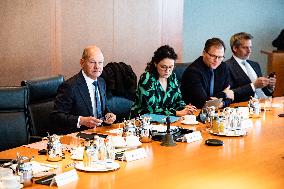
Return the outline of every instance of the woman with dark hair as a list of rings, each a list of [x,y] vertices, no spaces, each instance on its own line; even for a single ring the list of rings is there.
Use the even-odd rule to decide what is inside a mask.
[[[148,63],[144,73],[140,77],[136,93],[136,98],[134,103],[131,109],[131,117],[133,117],[149,113],[158,114],[179,116],[183,116],[188,114],[192,114],[196,109],[193,105],[186,105],[182,98],[181,94],[176,77],[175,73],[173,73],[174,66],[177,56],[173,48],[167,45],[165,45],[160,47],[155,51],[153,56],[151,62]]]

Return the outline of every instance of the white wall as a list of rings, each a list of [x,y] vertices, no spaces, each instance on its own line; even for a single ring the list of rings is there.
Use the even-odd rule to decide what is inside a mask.
[[[184,27],[183,40],[184,38],[183,47],[183,62],[191,62],[201,55],[206,40],[213,37],[219,37],[225,42],[227,49],[225,55],[225,60],[231,57],[232,54],[230,49],[229,42],[231,35],[242,31],[250,33],[254,36],[253,43],[253,51],[251,59],[260,62],[264,75],[266,72],[267,56],[259,52],[262,50],[273,50],[272,42],[278,35],[282,29],[284,29],[284,0],[224,0],[184,0]]]

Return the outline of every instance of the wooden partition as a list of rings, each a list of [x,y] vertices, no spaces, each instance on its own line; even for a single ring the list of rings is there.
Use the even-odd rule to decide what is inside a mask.
[[[88,45],[95,44],[101,48],[104,54],[106,63],[113,61],[122,61],[132,66],[134,71],[139,76],[144,70],[147,62],[150,61],[154,51],[160,46],[164,44],[168,44],[174,47],[179,56],[179,62],[182,62],[182,35],[183,13],[183,0],[176,1],[166,0],[143,0],[139,1],[125,0],[116,1],[112,0],[51,0],[47,1],[31,0],[0,0],[0,7],[1,16],[0,23],[1,28],[0,39],[0,62],[1,66],[0,81],[0,86],[11,85],[19,85],[20,81],[37,77],[54,75],[55,74],[63,74],[67,79],[80,70],[79,60],[81,56],[83,48]]]
[[[275,91],[273,94],[275,97],[280,96],[284,96],[284,51],[266,51],[262,50],[261,53],[266,54],[268,59],[267,68],[267,70],[268,74],[274,72],[276,72],[276,79],[277,79]]]

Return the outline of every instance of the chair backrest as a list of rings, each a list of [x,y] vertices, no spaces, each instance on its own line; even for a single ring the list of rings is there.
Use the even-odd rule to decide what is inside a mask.
[[[57,133],[58,128],[52,124],[49,118],[49,115],[53,109],[54,101],[59,86],[64,80],[64,76],[60,75],[56,75],[58,76],[45,77],[22,81],[21,84],[23,86],[27,86],[28,92],[28,107],[30,120],[31,130],[31,136],[37,136],[42,137],[47,135],[48,131],[50,134]]]
[[[128,119],[130,114],[130,110],[132,106],[136,91],[137,85],[137,77],[133,70],[131,66],[125,63],[121,62],[109,62],[104,68],[103,72],[101,76],[106,81],[107,99],[108,106],[111,111],[117,116],[117,122],[123,121],[123,118]]]
[[[27,106],[28,97],[27,96],[27,87],[0,87],[0,151],[19,146],[23,145],[28,143],[29,135],[28,131]]]
[[[177,79],[179,82],[180,83],[182,79],[182,76],[185,70],[191,63],[176,63],[175,66],[174,70],[172,71],[176,74],[177,78]]]
[[[134,100],[137,86],[137,77],[133,70],[131,66],[123,62],[109,62],[104,68],[102,73],[100,77],[104,78],[105,82],[106,80],[106,85],[107,91],[112,93],[112,95],[117,96],[124,97],[130,100]]]
[[[133,102],[133,101],[128,99],[124,97],[116,96],[110,95],[112,94],[107,93],[107,100],[108,106],[112,113],[114,113],[116,116],[116,120],[117,122],[121,122],[125,119],[129,119],[130,112]]]

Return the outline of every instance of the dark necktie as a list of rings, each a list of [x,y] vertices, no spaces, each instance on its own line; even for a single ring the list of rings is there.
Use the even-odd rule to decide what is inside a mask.
[[[98,87],[98,82],[96,81],[94,81],[93,84],[95,87],[95,96],[96,112],[96,116],[97,118],[101,118],[102,116],[102,111],[101,104],[99,96]]]
[[[212,68],[210,71],[211,78],[210,79],[210,97],[214,96],[213,95],[214,89],[214,71]]]

